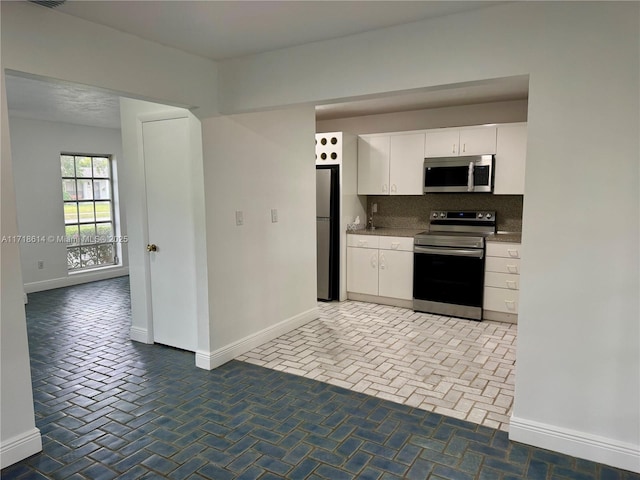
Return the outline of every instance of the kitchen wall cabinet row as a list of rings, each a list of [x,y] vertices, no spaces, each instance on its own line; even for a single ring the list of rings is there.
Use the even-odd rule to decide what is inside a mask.
[[[460,128],[444,128],[432,130],[361,135],[358,138],[358,195],[423,195],[423,163],[425,157],[443,157],[494,154],[496,159],[495,173],[494,194],[524,194],[524,172],[526,157],[527,123],[516,123]]]
[[[413,295],[413,237],[376,236],[372,235],[348,235],[347,247],[347,287],[349,298],[354,298],[353,294],[358,294],[410,301]]]

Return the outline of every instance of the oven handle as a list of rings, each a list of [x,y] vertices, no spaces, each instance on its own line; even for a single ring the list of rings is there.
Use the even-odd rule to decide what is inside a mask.
[[[484,257],[484,250],[480,249],[463,249],[441,248],[433,248],[418,246],[414,246],[414,253],[420,253],[440,255],[457,256],[469,257],[481,259]]]
[[[471,192],[474,191],[474,163],[470,161],[468,169],[468,180],[467,191]]]

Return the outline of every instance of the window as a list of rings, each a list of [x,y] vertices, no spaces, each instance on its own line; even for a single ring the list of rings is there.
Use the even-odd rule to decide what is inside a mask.
[[[95,156],[68,154],[61,154],[62,192],[63,192],[65,231],[67,246],[67,262],[69,271],[94,268],[118,263],[115,240],[115,219],[113,205],[113,191],[111,157],[105,156]]]

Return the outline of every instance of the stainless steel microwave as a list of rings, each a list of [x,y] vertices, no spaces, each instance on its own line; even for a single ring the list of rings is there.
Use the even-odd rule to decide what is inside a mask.
[[[480,156],[471,156],[428,158],[424,159],[424,193],[441,193],[445,192],[458,193],[469,193],[492,192],[494,179],[494,155],[482,155]]]

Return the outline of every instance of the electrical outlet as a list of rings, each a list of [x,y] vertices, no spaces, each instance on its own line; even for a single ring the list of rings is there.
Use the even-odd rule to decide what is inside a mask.
[[[372,213],[377,213],[378,209],[378,207],[377,203],[373,203],[372,206]]]
[[[277,223],[278,221],[278,213],[277,209],[271,209],[271,219],[272,223]]]
[[[44,268],[44,262],[40,260],[40,261],[37,262],[37,268],[40,270]]]
[[[239,226],[243,225],[244,221],[243,216],[243,212],[241,211],[237,211],[235,212],[236,220],[236,225]]]

